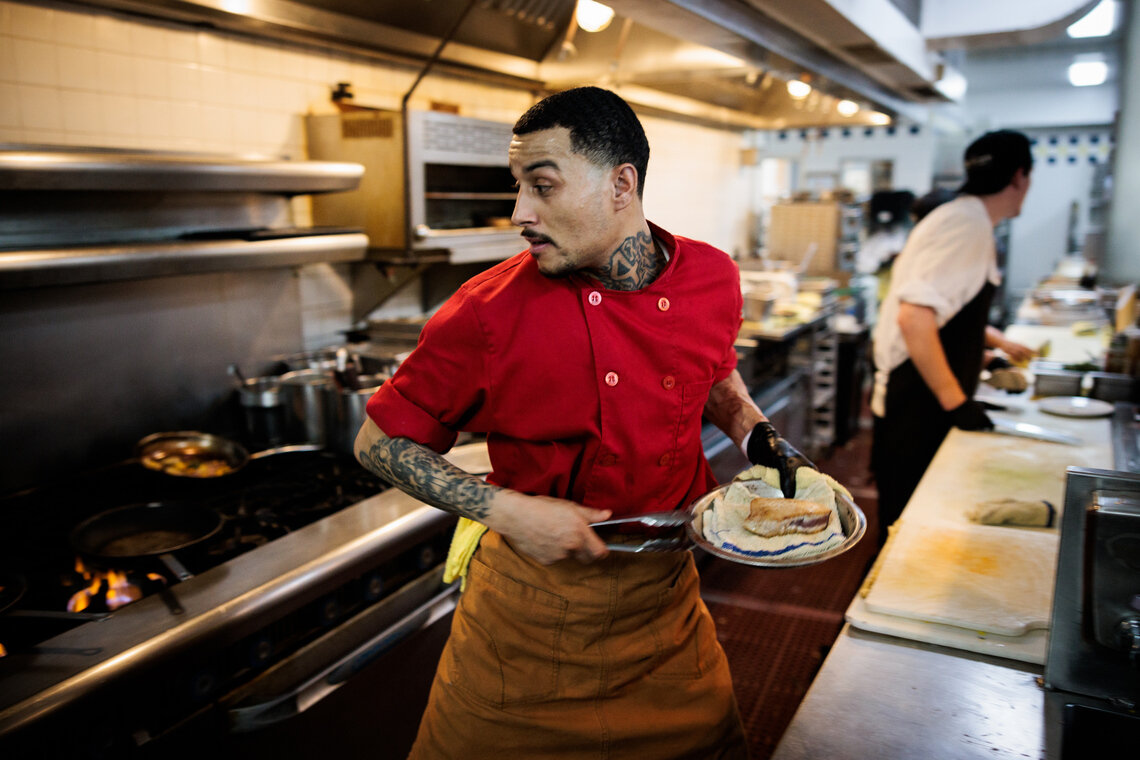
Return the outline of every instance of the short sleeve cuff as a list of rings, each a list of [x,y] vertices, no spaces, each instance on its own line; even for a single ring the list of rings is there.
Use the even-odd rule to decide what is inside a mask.
[[[944,323],[952,314],[953,306],[947,298],[933,287],[926,283],[914,283],[909,286],[899,289],[897,296],[900,303],[904,303],[931,308],[935,311],[940,325]]]
[[[457,438],[457,433],[442,424],[427,412],[403,396],[390,382],[385,382],[367,403],[366,410],[368,415],[387,436],[407,438],[442,453],[450,449]]]

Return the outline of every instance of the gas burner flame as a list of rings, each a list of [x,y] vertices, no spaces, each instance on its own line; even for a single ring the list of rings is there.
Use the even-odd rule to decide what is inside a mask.
[[[75,564],[75,571],[89,583],[86,587],[72,595],[67,604],[67,611],[72,612],[81,612],[91,607],[93,603],[102,602],[108,611],[113,611],[141,598],[143,593],[139,586],[131,582],[126,572],[114,570],[100,571],[88,569],[78,557]],[[146,578],[155,581],[164,581],[163,576],[153,573],[147,573]]]
[[[7,651],[3,644],[0,644],[0,658],[8,656],[7,655]]]

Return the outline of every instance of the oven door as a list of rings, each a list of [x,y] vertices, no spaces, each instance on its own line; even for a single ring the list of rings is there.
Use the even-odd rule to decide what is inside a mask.
[[[147,757],[195,756],[224,749],[224,754],[246,758],[319,757],[334,747],[337,758],[405,759],[414,740],[442,649],[448,636],[459,584],[442,584],[442,564],[360,614],[333,629],[175,729],[143,745]]]

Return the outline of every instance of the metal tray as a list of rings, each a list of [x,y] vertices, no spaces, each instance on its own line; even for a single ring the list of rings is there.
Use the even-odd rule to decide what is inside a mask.
[[[815,554],[793,557],[756,558],[729,551],[706,540],[703,534],[703,512],[729,488],[729,484],[717,488],[695,501],[688,509],[694,518],[685,525],[686,533],[695,546],[714,556],[734,562],[757,567],[780,568],[801,567],[817,564],[834,558],[850,550],[865,535],[867,524],[865,514],[849,497],[837,492],[836,499],[840,522],[845,538],[839,545]]]

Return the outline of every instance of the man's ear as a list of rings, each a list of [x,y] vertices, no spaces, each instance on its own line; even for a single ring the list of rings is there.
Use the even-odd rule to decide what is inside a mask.
[[[636,168],[631,163],[625,163],[620,165],[613,170],[613,198],[615,210],[622,210],[637,198],[638,177]]]

